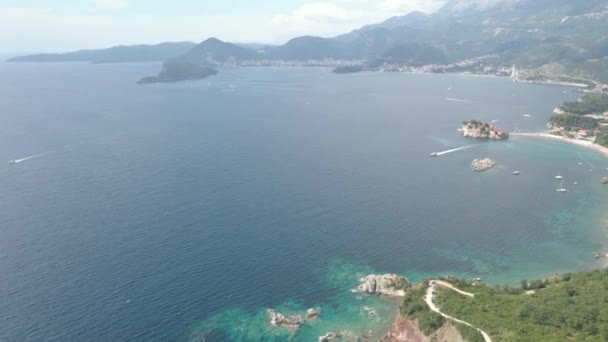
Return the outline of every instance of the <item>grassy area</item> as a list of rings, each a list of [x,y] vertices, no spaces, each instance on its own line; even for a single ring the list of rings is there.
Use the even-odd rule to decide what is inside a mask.
[[[408,289],[400,308],[401,313],[403,316],[413,320],[418,320],[420,329],[425,335],[429,336],[431,335],[445,324],[446,320],[440,315],[430,310],[424,300],[425,293],[428,287],[428,282],[424,282],[417,287]]]
[[[459,282],[458,286],[463,290],[475,293],[475,298],[466,297],[448,289],[439,289],[437,303],[443,312],[468,322],[484,330],[496,341],[608,341],[608,271],[596,271],[587,273],[567,274],[555,279],[546,281],[522,282],[526,289],[534,288],[535,294],[526,295],[523,289],[504,287],[491,287],[484,285],[474,286],[465,282]]]
[[[568,114],[556,114],[551,117],[549,123],[554,127],[562,127],[569,131],[573,129],[585,129],[589,130],[594,129],[598,126],[598,120],[588,117],[582,115]]]

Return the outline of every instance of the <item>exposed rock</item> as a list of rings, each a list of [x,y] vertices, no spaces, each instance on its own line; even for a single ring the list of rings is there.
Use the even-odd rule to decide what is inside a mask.
[[[284,315],[271,309],[267,309],[270,317],[270,324],[274,326],[280,327],[284,327],[292,330],[296,330],[303,324],[302,319],[299,315],[287,317]]]
[[[465,137],[480,139],[505,140],[509,138],[509,132],[505,130],[499,128],[491,124],[485,123],[480,121],[472,120],[463,122],[463,126],[458,131]]]
[[[336,339],[338,336],[337,334],[333,332],[329,332],[324,335],[319,337],[318,340],[320,342],[328,342]]]
[[[472,169],[477,172],[482,172],[490,169],[496,166],[496,162],[493,160],[489,158],[485,158],[483,159],[475,159],[471,164]]]
[[[312,320],[318,317],[319,315],[319,311],[318,311],[313,308],[311,308],[307,310],[306,317],[307,320]]]
[[[602,184],[608,184],[608,177],[603,177],[602,182],[601,180]]]
[[[361,284],[357,288],[358,291],[370,294],[375,294],[396,297],[405,297],[405,288],[408,284],[408,281],[404,278],[394,274],[387,274],[385,275],[368,275],[360,280]]]
[[[437,341],[460,342],[464,342],[464,339],[458,330],[451,322],[448,322],[438,330],[435,334]]]
[[[386,342],[426,342],[429,340],[419,328],[416,322],[410,320],[402,316],[398,316],[396,320],[392,329],[383,337],[381,341]]]

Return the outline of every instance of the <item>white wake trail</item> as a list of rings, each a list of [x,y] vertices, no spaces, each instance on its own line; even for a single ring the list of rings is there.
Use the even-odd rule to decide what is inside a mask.
[[[459,99],[453,98],[445,98],[445,100],[454,102],[469,103],[476,103],[476,102],[468,100]]]
[[[54,151],[48,151],[46,152],[45,152],[34,155],[19,159],[13,161],[16,165],[16,163],[20,163],[37,157],[53,152]]]
[[[456,152],[472,148],[478,145],[475,144],[473,145],[468,145],[466,146],[439,152],[435,155],[440,156],[447,154]]]

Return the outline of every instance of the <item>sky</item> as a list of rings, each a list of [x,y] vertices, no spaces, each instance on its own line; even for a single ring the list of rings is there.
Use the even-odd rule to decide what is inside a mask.
[[[198,42],[211,37],[233,42],[254,42],[270,44],[281,44],[294,37],[304,35],[314,35],[327,37],[349,32],[364,25],[380,22],[393,16],[405,14],[415,10],[429,13],[438,9],[446,0],[212,0],[0,0],[0,52],[55,52],[108,47],[116,45],[150,44],[168,41],[189,41]]]

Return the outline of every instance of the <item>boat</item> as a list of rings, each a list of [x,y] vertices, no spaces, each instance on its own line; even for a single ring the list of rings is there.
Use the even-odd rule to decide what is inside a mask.
[[[438,153],[436,152],[431,153],[429,156],[432,157],[437,157],[438,155]]]
[[[559,175],[555,176],[555,179],[563,179],[563,176],[562,176],[558,174]]]
[[[530,118],[533,116],[529,114],[523,114],[525,115],[521,115],[526,118]]]
[[[562,178],[562,182],[560,184],[559,188],[556,189],[557,192],[567,192],[567,189],[564,188],[563,185],[564,182]]]
[[[7,163],[10,165],[14,165],[17,164],[17,161],[15,160],[11,160]]]
[[[520,171],[515,171],[514,170],[513,175],[520,175]]]

